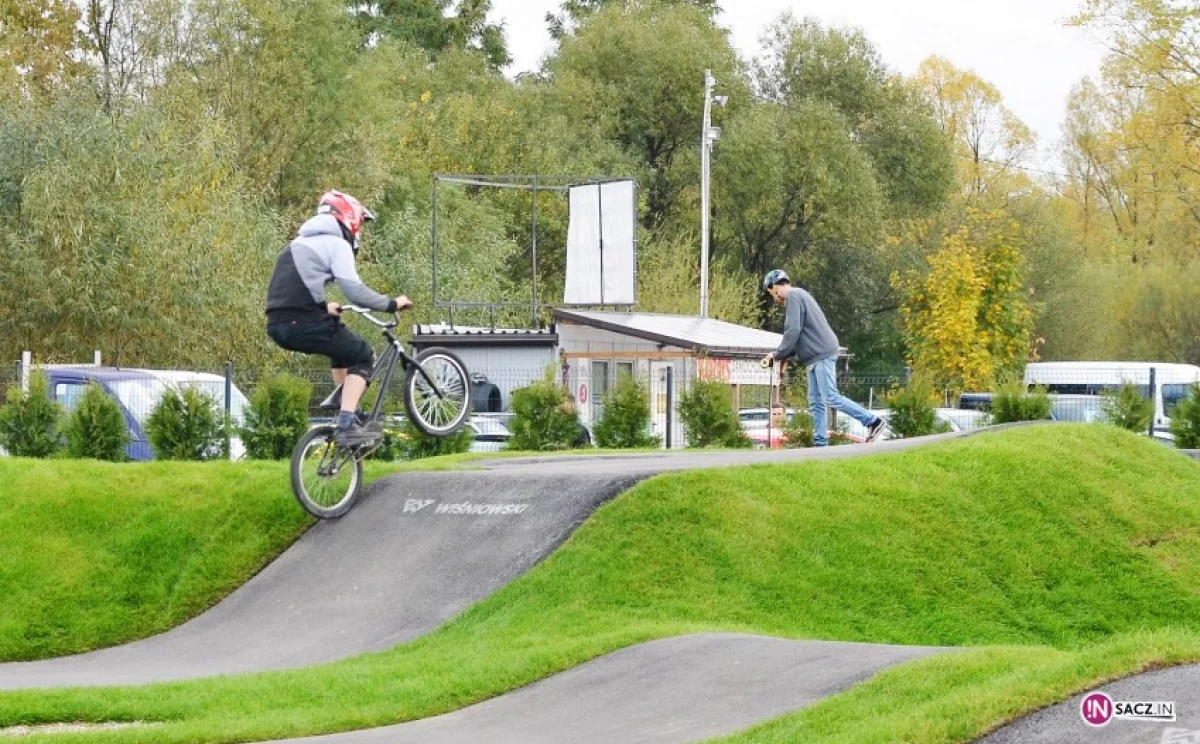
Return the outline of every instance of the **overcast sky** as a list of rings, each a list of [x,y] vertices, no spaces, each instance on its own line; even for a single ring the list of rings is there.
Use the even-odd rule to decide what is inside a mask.
[[[1068,93],[1082,77],[1096,74],[1105,49],[1085,31],[1066,27],[1064,22],[1081,6],[1081,0],[723,0],[719,23],[732,30],[733,42],[744,58],[758,54],[761,31],[787,9],[798,17],[814,16],[826,24],[860,26],[893,69],[911,76],[922,60],[933,54],[943,56],[959,67],[971,70],[998,87],[1009,107],[1037,133],[1044,152],[1038,163],[1050,168],[1058,161],[1049,150],[1058,141]],[[510,52],[515,60],[509,74],[536,69],[551,43],[543,18],[548,11],[556,11],[560,0],[493,0],[493,18],[505,20]]]

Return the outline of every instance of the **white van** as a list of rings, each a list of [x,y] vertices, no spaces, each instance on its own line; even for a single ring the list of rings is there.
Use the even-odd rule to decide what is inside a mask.
[[[196,388],[216,401],[223,411],[225,394],[225,379],[222,375],[200,372],[177,370],[153,370],[143,369],[138,371],[150,374],[165,386],[180,390],[186,387]],[[230,460],[241,460],[245,454],[245,449],[240,437],[236,435],[236,428],[244,425],[244,413],[250,402],[236,385],[232,385],[229,404],[232,423],[235,430],[230,442]],[[166,390],[162,389],[142,401],[143,410],[141,416],[147,416]]]
[[[1156,437],[1172,439],[1169,431],[1171,410],[1185,398],[1191,385],[1200,384],[1200,366],[1172,363],[1140,362],[1044,362],[1027,364],[1024,380],[1026,387],[1039,386],[1047,389],[1060,409],[1069,402],[1090,414],[1081,420],[1091,420],[1100,407],[1101,396],[1106,392],[1116,390],[1126,383],[1135,384],[1145,397],[1149,397],[1152,368],[1154,372],[1154,428]],[[1055,418],[1060,420],[1072,418],[1056,412]]]

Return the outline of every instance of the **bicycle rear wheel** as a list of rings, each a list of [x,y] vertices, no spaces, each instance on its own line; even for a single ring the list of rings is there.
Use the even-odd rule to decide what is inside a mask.
[[[330,519],[342,516],[352,507],[360,492],[363,478],[361,459],[355,456],[354,451],[339,447],[334,441],[335,425],[322,425],[310,429],[298,442],[293,452],[291,463],[291,478],[294,495],[304,510],[320,519]]]
[[[453,353],[446,349],[435,347],[421,352],[415,359],[428,375],[428,380],[418,367],[410,364],[406,372],[403,394],[406,411],[413,424],[429,436],[444,437],[454,434],[463,426],[471,412],[472,406],[469,377],[465,364]],[[437,388],[430,384],[430,378]]]

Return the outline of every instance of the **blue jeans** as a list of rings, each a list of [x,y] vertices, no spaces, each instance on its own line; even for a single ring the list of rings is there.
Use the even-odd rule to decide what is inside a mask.
[[[836,382],[836,357],[831,357],[808,366],[808,393],[810,405],[810,411],[814,421],[814,446],[826,446],[828,442],[828,421],[827,408],[833,407],[850,416],[866,427],[874,423],[877,417],[839,392]]]

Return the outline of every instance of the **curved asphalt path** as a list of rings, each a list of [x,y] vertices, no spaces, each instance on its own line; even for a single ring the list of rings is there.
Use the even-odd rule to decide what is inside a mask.
[[[1081,715],[1081,701],[1093,691],[1077,695],[1066,701],[1029,715],[981,739],[980,744],[1200,744],[1200,665],[1191,665],[1153,671],[1114,682],[1096,689],[1108,694],[1115,702],[1175,702],[1175,722],[1156,722],[1113,719],[1103,727],[1095,728],[1085,723]]]
[[[268,567],[209,611],[166,633],[122,646],[50,660],[0,664],[0,690],[75,686],[128,685],[308,666],[391,647],[428,633],[528,570],[560,545],[597,507],[646,477],[666,471],[846,457],[903,450],[957,436],[945,435],[914,440],[807,450],[672,453],[633,455],[589,455],[507,459],[484,464],[484,471],[406,473],[388,477],[371,486],[349,514],[338,520],[318,523]]]
[[[662,744],[699,741],[740,731],[753,725],[808,706],[864,680],[888,666],[935,653],[940,649],[812,641],[798,641],[739,634],[698,634],[658,640],[623,649],[521,689],[445,715],[387,727],[288,741],[309,744],[556,744]]]

